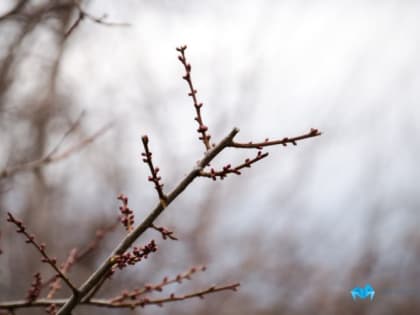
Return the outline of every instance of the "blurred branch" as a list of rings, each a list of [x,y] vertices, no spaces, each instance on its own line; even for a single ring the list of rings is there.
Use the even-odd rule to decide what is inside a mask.
[[[0,21],[1,21],[10,17],[18,13],[24,6],[28,1],[29,0],[19,0],[21,1],[17,2],[15,6],[8,12],[1,16],[0,17]]]
[[[131,25],[128,23],[114,22],[106,21],[107,15],[108,14],[104,14],[100,17],[97,17],[89,13],[85,10],[83,9],[79,0],[73,0],[74,5],[78,12],[77,13],[77,17],[76,19],[70,27],[65,34],[65,37],[68,37],[75,30],[82,20],[86,18],[92,21],[92,22],[106,26],[117,26],[126,27]]]
[[[0,172],[0,179],[6,178],[16,174],[16,173],[38,169],[46,165],[60,161],[67,158],[72,155],[78,152],[94,141],[105,133],[111,126],[111,124],[107,124],[96,132],[90,136],[84,139],[77,144],[60,153],[56,153],[65,137],[75,129],[74,125],[69,129],[55,148],[42,158],[26,163],[10,167],[5,169]]]
[[[76,263],[77,253],[78,252],[76,248],[73,248],[69,253],[68,257],[60,267],[60,271],[65,275],[69,272],[70,268]],[[47,298],[52,299],[56,292],[61,289],[60,277],[56,276],[55,277],[55,281],[53,281],[50,285],[50,290],[47,296]]]
[[[95,234],[95,238],[82,250],[76,250],[74,257],[74,261],[72,265],[68,266],[69,270],[71,266],[80,261],[87,256],[97,248],[100,242],[106,235],[108,233],[112,232],[118,225],[120,220],[118,219],[116,222],[108,226],[103,227],[96,230]],[[48,280],[43,282],[42,287],[52,284],[56,279],[55,275]]]

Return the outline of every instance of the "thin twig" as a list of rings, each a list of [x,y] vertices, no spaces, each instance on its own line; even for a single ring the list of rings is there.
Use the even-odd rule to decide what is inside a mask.
[[[164,277],[160,283],[154,284],[146,284],[143,288],[131,290],[132,291],[125,290],[118,296],[114,297],[111,301],[115,303],[116,302],[122,302],[125,300],[132,300],[136,299],[140,296],[153,291],[162,292],[163,288],[171,284],[175,284],[176,283],[181,284],[185,280],[191,280],[191,276],[200,271],[203,272],[207,269],[206,266],[199,266],[197,267],[193,267],[183,273],[181,273],[172,278]]]
[[[197,132],[201,134],[199,138],[204,144],[207,151],[211,148],[210,141],[211,135],[207,134],[208,128],[203,122],[203,119],[201,113],[201,109],[204,103],[199,102],[197,98],[197,90],[194,88],[191,76],[191,64],[187,60],[185,55],[185,51],[188,47],[185,45],[177,48],[176,49],[180,54],[178,58],[184,67],[185,71],[185,75],[182,77],[187,83],[190,91],[189,91],[188,95],[192,97],[193,103],[196,112],[196,116],[194,119],[198,122],[198,127]]]
[[[85,115],[85,111],[82,111],[77,119],[71,124],[69,128],[66,132],[62,137],[61,139],[55,146],[46,156],[46,157],[50,157],[54,155],[59,149],[62,144],[69,135],[79,126],[82,119]]]
[[[7,221],[13,223],[17,228],[17,233],[20,233],[24,235],[26,239],[26,243],[32,244],[36,248],[43,258],[42,262],[49,264],[56,272],[59,277],[66,283],[68,287],[72,290],[73,294],[78,294],[78,291],[64,273],[58,268],[56,258],[51,258],[46,252],[45,248],[45,244],[40,244],[35,240],[35,236],[28,233],[25,226],[22,221],[16,219],[9,211]]]
[[[67,258],[61,266],[60,268],[61,272],[65,275],[69,272],[70,268],[75,264],[77,255],[77,250],[78,249],[74,248],[69,252],[69,254]],[[47,298],[52,299],[57,291],[61,288],[60,277],[56,276],[55,282],[54,280],[50,285],[50,290],[48,293]]]
[[[269,155],[269,153],[263,153],[259,150],[258,153],[256,157],[252,159],[247,159],[241,164],[235,167],[232,167],[231,164],[226,164],[221,171],[215,171],[212,167],[209,172],[200,171],[200,176],[205,177],[212,178],[214,181],[218,177],[223,180],[228,174],[232,174],[241,175],[241,171],[240,170],[244,168],[250,168],[252,164],[256,163],[256,162],[261,160]]]
[[[164,207],[166,207],[167,201],[167,197],[164,193],[162,189],[164,185],[160,183],[161,177],[158,175],[159,169],[160,171],[159,167],[154,167],[152,158],[152,154],[149,149],[148,144],[149,140],[147,135],[143,135],[145,136],[142,136],[142,141],[144,148],[145,152],[141,154],[144,158],[143,157],[143,162],[147,164],[149,168],[151,174],[152,175],[148,177],[148,180],[154,183],[156,191],[157,191],[159,198]]]
[[[177,240],[179,239],[175,236],[173,231],[171,231],[165,227],[160,227],[153,224],[150,227],[159,232],[164,240],[165,240],[168,238],[172,240]]]
[[[280,145],[287,146],[287,144],[291,144],[296,145],[298,141],[314,137],[319,136],[322,134],[319,130],[312,128],[308,133],[294,137],[286,137],[282,139],[278,140],[269,141],[269,139],[264,140],[266,141],[255,143],[251,142],[245,143],[234,142],[229,146],[231,147],[238,148],[242,148],[257,149],[261,150],[264,147],[276,145]]]

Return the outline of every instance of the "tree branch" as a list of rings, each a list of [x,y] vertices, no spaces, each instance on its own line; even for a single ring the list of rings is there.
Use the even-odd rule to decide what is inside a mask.
[[[69,315],[71,312],[81,300],[85,296],[100,282],[103,276],[109,271],[113,264],[113,257],[123,254],[136,240],[140,236],[152,225],[155,220],[165,209],[160,201],[142,223],[127,235],[108,257],[86,281],[79,289],[79,293],[72,296],[63,306],[58,312],[57,315]],[[193,181],[197,177],[198,177],[203,168],[209,164],[221,151],[232,143],[233,139],[240,130],[235,127],[220,143],[208,151],[206,153],[202,160],[200,160],[190,173],[182,180],[168,196],[167,201],[168,205],[178,197]]]

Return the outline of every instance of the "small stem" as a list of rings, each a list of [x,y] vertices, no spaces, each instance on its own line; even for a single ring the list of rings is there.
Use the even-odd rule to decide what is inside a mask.
[[[320,132],[316,129],[312,129],[307,133],[299,136],[293,137],[286,137],[282,139],[278,140],[268,141],[268,139],[265,140],[267,141],[255,143],[250,142],[248,143],[244,143],[232,142],[231,146],[229,147],[240,148],[246,148],[261,149],[264,147],[276,145],[280,145],[287,146],[285,145],[290,144],[297,145],[298,141],[318,136],[319,136],[323,133]]]
[[[207,134],[208,128],[203,122],[201,113],[201,109],[204,103],[199,102],[196,95],[198,91],[194,88],[191,76],[191,64],[189,64],[186,58],[185,53],[187,46],[184,45],[176,49],[180,54],[178,58],[184,67],[186,73],[182,78],[187,82],[189,89],[188,96],[192,97],[193,103],[196,112],[196,116],[194,119],[198,122],[198,127],[197,132],[202,135],[198,138],[205,144],[206,150],[210,150],[211,146],[210,141],[211,136]]]

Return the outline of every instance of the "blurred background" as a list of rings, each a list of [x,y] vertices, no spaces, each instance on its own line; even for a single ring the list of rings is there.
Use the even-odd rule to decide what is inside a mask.
[[[75,26],[79,12],[72,1],[25,0],[0,2],[0,171],[41,158],[52,151],[76,121],[80,122],[58,147],[58,154],[79,143],[109,123],[113,126],[80,151],[55,163],[0,178],[0,249],[0,300],[24,298],[34,272],[41,271],[44,279],[51,275],[50,268],[39,262],[39,256],[5,220],[7,210],[23,220],[52,253],[62,262],[73,247],[83,248],[95,238],[95,230],[114,224],[119,212],[118,193],[127,194],[138,224],[157,202],[156,193],[148,180],[148,168],[141,160],[141,135],[148,133],[155,163],[160,167],[166,191],[170,191],[204,153],[197,136],[193,110],[175,47],[188,44],[187,56],[192,65],[192,77],[203,105],[203,116],[215,143],[235,126],[241,129],[237,139],[245,142],[304,134],[312,127],[324,132],[322,136],[300,142],[296,147],[269,147],[270,156],[239,176],[231,175],[223,181],[196,180],[156,222],[173,229],[180,241],[164,241],[152,230],[135,243],[140,246],[155,238],[160,250],[142,263],[118,273],[102,289],[98,296],[111,297],[125,288],[134,288],[183,271],[194,265],[205,264],[209,269],[187,284],[167,289],[160,295],[180,294],[211,285],[240,281],[239,293],[226,292],[194,300],[135,310],[139,314],[381,314],[420,314],[420,214],[419,179],[420,111],[416,108],[420,94],[420,2],[412,0],[314,1],[191,1],[171,0],[81,1],[82,9],[98,18],[106,14],[105,21],[131,24],[107,26],[85,17]],[[80,285],[118,243],[126,231],[119,226],[105,237],[96,249],[71,269],[70,277]],[[253,151],[227,150],[213,165],[235,164],[255,155]],[[375,301],[351,301],[350,289],[370,283],[376,290]],[[78,307],[75,314],[128,314],[134,311]],[[16,314],[39,314],[34,310],[20,310]],[[69,296],[64,288],[57,297]]]

